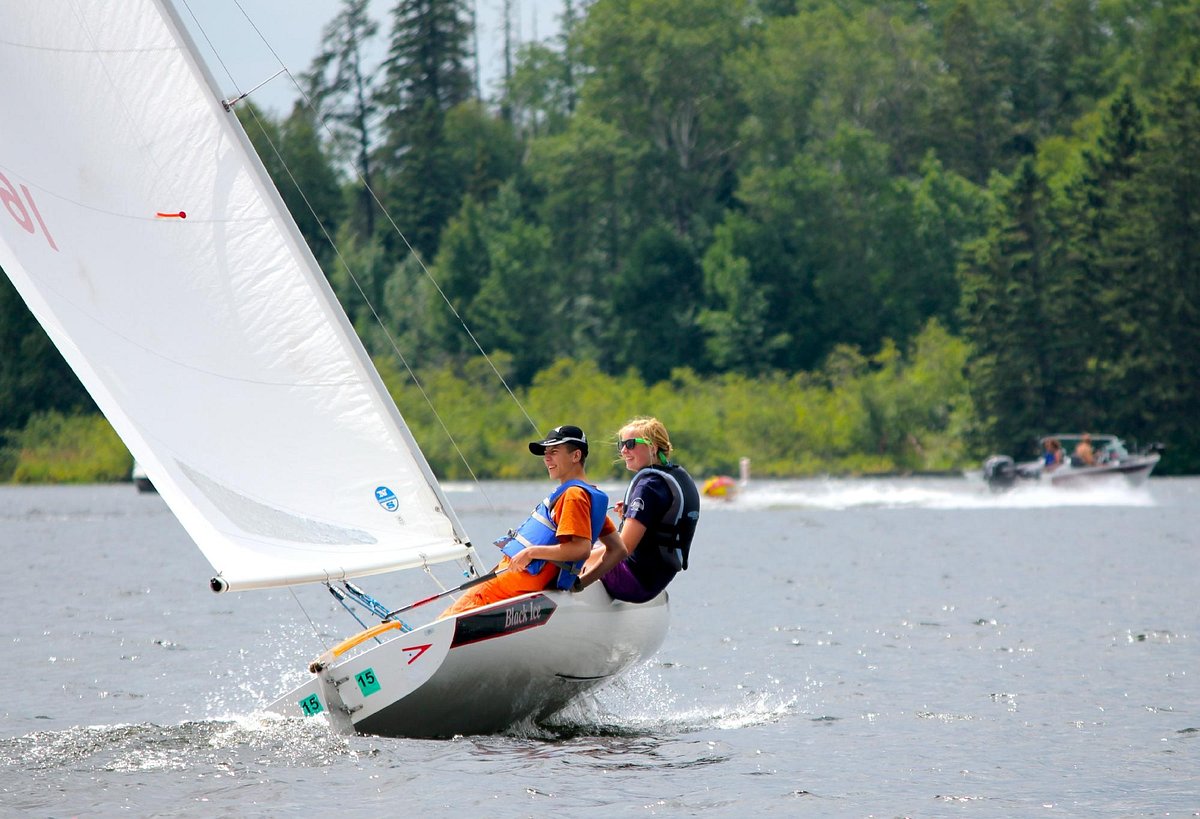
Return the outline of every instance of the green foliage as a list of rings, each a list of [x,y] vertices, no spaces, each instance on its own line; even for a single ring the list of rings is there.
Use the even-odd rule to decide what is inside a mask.
[[[1045,344],[1031,343],[1029,338],[1047,331],[1053,335],[1058,315],[1053,299],[1055,268],[1050,259],[1052,230],[1048,222],[1047,191],[1032,162],[1024,161],[1011,179],[997,179],[996,204],[987,236],[971,247],[968,261],[964,262],[964,323],[975,352],[970,375],[974,399],[985,419],[982,431],[988,440],[998,442],[1005,451],[1015,451],[1044,430],[1058,363],[1050,357]]]
[[[967,346],[933,321],[916,338],[906,357],[893,344],[869,360],[851,347],[838,348],[819,373],[788,376],[780,373],[754,378],[731,374],[704,379],[689,369],[677,369],[665,379],[648,384],[633,370],[617,375],[606,374],[592,361],[561,359],[537,374],[530,386],[515,393],[529,417],[525,417],[484,362],[477,360],[463,371],[448,367],[424,370],[418,375],[423,389],[384,360],[378,362],[386,383],[436,473],[443,478],[535,478],[544,475],[541,460],[529,456],[526,443],[557,424],[572,423],[587,431],[592,444],[588,468],[593,479],[619,478],[624,470],[614,448],[616,431],[633,416],[653,414],[667,424],[678,459],[697,475],[737,472],[740,457],[751,457],[755,475],[781,477],[827,473],[854,474],[961,469],[975,456],[964,444],[964,433],[974,417],[965,377]]]
[[[1194,422],[1200,402],[1200,372],[1195,351],[1200,348],[1200,71],[1193,65],[1182,70],[1173,83],[1151,102],[1144,155],[1128,181],[1118,186],[1117,203],[1124,217],[1112,234],[1112,258],[1125,262],[1114,267],[1115,287],[1126,292],[1131,306],[1127,320],[1116,328],[1120,335],[1120,352],[1111,362],[1115,416],[1126,422],[1140,440],[1163,440],[1169,446],[1163,465],[1170,471],[1194,472],[1200,468],[1200,434]]]
[[[55,410],[69,413],[95,409],[93,403],[44,331],[34,318],[6,275],[0,274],[0,451],[16,429],[22,428],[31,416],[39,412]],[[12,468],[0,461],[0,477]]]
[[[937,132],[932,119],[934,102],[944,83],[933,34],[924,21],[906,21],[898,15],[861,3],[856,10],[845,3],[816,3],[794,16],[771,21],[762,32],[762,47],[745,49],[737,56],[732,69],[749,112],[742,130],[755,164],[775,166],[818,141],[828,140],[845,127],[870,131],[890,149],[891,172],[912,172]]]
[[[520,465],[515,455],[528,451],[521,442],[529,432],[519,408],[506,392],[487,361],[476,358],[460,371],[449,365],[438,368],[427,368],[415,373],[398,371],[391,358],[380,358],[375,361],[391,394],[430,463],[443,479],[457,480],[473,477],[518,477]],[[501,371],[506,365],[505,356],[498,356],[492,361]]]
[[[486,233],[486,253],[489,269],[466,315],[484,349],[508,352],[512,359],[515,379],[526,384],[537,371],[552,360],[556,343],[567,327],[571,294],[568,288],[554,278],[551,260],[551,238],[546,227],[529,223],[513,210],[503,207],[512,203],[503,196],[492,214],[494,220]]]
[[[755,280],[756,266],[743,253],[753,253],[753,242],[740,239],[759,233],[756,226],[738,214],[730,213],[716,230],[714,239],[703,259],[704,289],[706,307],[701,309],[695,320],[703,335],[708,359],[717,370],[756,373],[769,369],[771,361],[787,353],[793,335],[781,328],[772,334],[771,313],[771,284]]]
[[[1146,126],[1137,100],[1128,87],[1113,97],[1095,135],[1079,146],[1080,155],[1056,192],[1045,185],[1032,160],[1024,161],[1010,178],[996,177],[997,202],[986,237],[973,245],[963,266],[964,324],[975,350],[970,369],[972,391],[981,414],[980,437],[1016,452],[1030,439],[1051,428],[1110,429],[1139,442],[1163,440],[1169,449],[1161,471],[1194,471],[1200,464],[1200,446],[1192,419],[1200,400],[1200,377],[1193,352],[1200,343],[1200,270],[1196,269],[1200,251],[1200,174],[1195,170],[1200,156],[1200,97],[1194,72],[1189,69],[1149,107]]]
[[[609,289],[612,319],[610,326],[616,332],[608,345],[612,353],[612,369],[634,368],[648,381],[664,380],[676,362],[689,360],[700,341],[696,320],[702,304],[701,268],[689,244],[669,228],[660,225],[650,227],[638,237],[625,264],[613,279]]]
[[[467,196],[457,215],[447,224],[433,268],[433,277],[441,294],[452,309],[432,309],[424,322],[431,346],[445,355],[457,356],[471,353],[470,340],[462,330],[461,315],[467,313],[492,269],[489,246],[492,230],[484,205],[474,197]],[[431,292],[431,298],[440,296]]]
[[[573,68],[565,52],[537,43],[523,45],[515,71],[506,81],[502,104],[509,119],[518,132],[530,138],[560,133],[566,129],[575,106],[578,90],[575,86]]]
[[[578,271],[574,275],[582,279],[594,271],[609,273],[617,267],[635,218],[624,204],[633,198],[639,182],[636,168],[642,161],[643,147],[630,144],[613,125],[583,113],[573,118],[567,132],[534,141],[530,146],[532,178],[542,193],[537,203],[539,219],[551,229],[565,263]]]
[[[965,448],[1011,451],[1047,428],[1101,428],[1169,445],[1162,471],[1200,469],[1200,374],[1192,360],[1200,327],[1196,55],[1200,47],[1200,0],[944,0],[885,4],[860,0],[565,0],[561,37],[520,48],[495,107],[482,103],[472,77],[469,4],[462,0],[398,0],[381,26],[364,0],[343,0],[304,83],[328,131],[303,107],[278,123],[243,101],[237,113],[370,353],[411,367],[451,400],[446,427],[481,453],[487,475],[538,474],[520,443],[551,423],[572,420],[607,431],[650,407],[680,436],[682,459],[705,469],[734,470],[739,452],[754,456],[758,474],[937,468],[973,457]],[[0,428],[19,429],[38,410],[87,411],[88,401],[11,289],[0,287]],[[409,374],[388,376],[445,475],[467,474]],[[489,368],[475,370],[476,339],[519,395],[533,400],[535,425],[515,410]],[[365,44],[386,26],[387,52],[380,70],[364,64]],[[966,384],[945,374],[970,345]],[[930,403],[921,392],[938,379],[953,401]],[[473,412],[491,411],[487,435]]]
[[[591,72],[583,88],[581,112],[614,125],[621,135],[638,147],[638,185],[627,204],[641,225],[664,221],[681,234],[688,235],[719,217],[730,159],[737,146],[736,130],[743,113],[728,64],[729,57],[750,42],[752,31],[746,24],[748,0],[610,0],[593,4],[579,30],[582,55]]]
[[[11,481],[17,483],[65,483],[106,482],[128,480],[132,469],[132,458],[107,421],[98,414],[68,416],[52,411],[33,415],[23,430],[12,436],[7,459],[13,464]]]
[[[471,100],[459,104],[446,111],[444,140],[450,151],[451,161],[461,181],[463,195],[482,201],[491,200],[504,182],[513,179],[519,172],[522,147],[511,127],[493,116],[477,101]]]

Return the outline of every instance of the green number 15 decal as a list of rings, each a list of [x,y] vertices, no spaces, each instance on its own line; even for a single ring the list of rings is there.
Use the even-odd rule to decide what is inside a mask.
[[[305,716],[314,716],[324,711],[323,706],[317,694],[314,693],[300,700],[299,705]]]
[[[363,696],[366,697],[380,690],[380,684],[373,668],[368,668],[354,676]]]

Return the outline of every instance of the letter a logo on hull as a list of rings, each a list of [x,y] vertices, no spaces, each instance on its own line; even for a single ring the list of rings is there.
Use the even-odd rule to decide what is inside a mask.
[[[403,647],[402,650],[406,652],[415,652],[408,661],[407,664],[411,664],[417,660],[424,652],[430,648],[432,644],[424,644],[422,645],[407,647]]]

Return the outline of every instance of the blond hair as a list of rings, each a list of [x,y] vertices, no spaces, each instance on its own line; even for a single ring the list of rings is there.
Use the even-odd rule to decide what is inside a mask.
[[[640,416],[627,421],[620,429],[618,433],[618,439],[630,437],[641,437],[651,442],[656,457],[660,452],[663,458],[668,459],[672,451],[672,447],[667,429],[656,417]],[[628,430],[633,436],[624,435]]]

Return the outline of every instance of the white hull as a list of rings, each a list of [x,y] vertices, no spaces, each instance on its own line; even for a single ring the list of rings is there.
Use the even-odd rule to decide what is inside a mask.
[[[1135,487],[1144,483],[1160,459],[1158,454],[1143,456],[1135,456],[1123,461],[1087,467],[1077,467],[1068,465],[1044,474],[1054,486],[1073,486],[1087,484],[1100,479],[1123,478]]]
[[[657,650],[665,636],[670,616],[666,592],[649,603],[635,605],[612,600],[598,583],[579,593],[549,591],[527,594],[405,632],[394,630],[381,634],[382,645],[367,642],[324,666],[311,680],[273,702],[268,709],[286,716],[321,713],[342,730],[389,736],[426,737],[495,733],[528,718],[543,719],[558,711],[580,695],[600,686]]]

